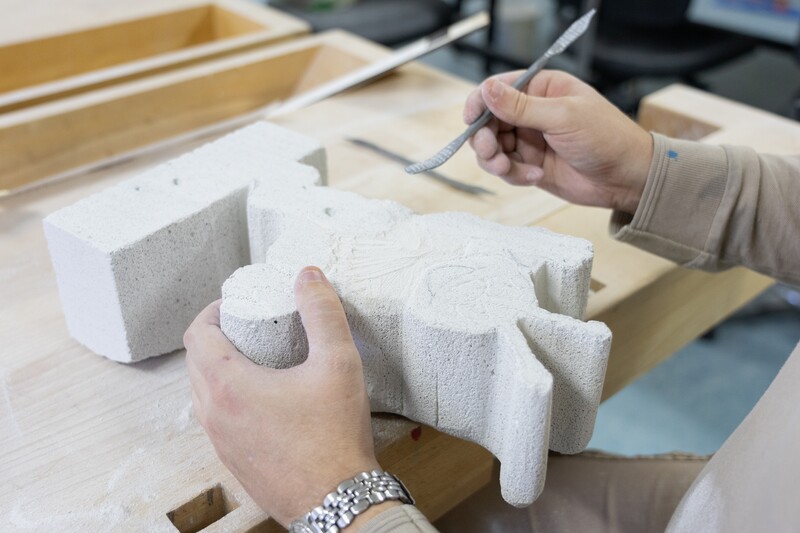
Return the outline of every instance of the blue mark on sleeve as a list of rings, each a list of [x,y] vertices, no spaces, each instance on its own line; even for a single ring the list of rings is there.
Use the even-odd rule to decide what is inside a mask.
[[[677,160],[678,156],[678,152],[677,152],[673,150],[669,150],[666,155],[667,155],[668,158],[675,160]]]

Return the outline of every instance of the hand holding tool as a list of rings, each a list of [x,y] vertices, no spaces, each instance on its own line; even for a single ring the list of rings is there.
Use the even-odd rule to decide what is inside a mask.
[[[523,90],[534,76],[541,71],[549,59],[562,52],[586,31],[596,10],[592,9],[572,24],[539,59],[534,62],[514,83],[512,87],[517,90]],[[450,159],[463,144],[480,129],[486,125],[493,116],[490,110],[486,109],[479,118],[469,125],[463,133],[452,141],[436,154],[425,161],[407,166],[405,169],[407,173],[415,174],[437,168]]]

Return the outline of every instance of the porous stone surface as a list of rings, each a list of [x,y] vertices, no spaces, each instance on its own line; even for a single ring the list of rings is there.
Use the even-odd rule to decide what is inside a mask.
[[[237,268],[250,263],[245,205],[249,187],[257,179],[266,184],[313,185],[325,179],[325,151],[318,141],[272,124],[260,122],[231,134],[179,158],[55,212],[44,220],[44,228],[70,335],[93,351],[119,362],[132,362],[181,348],[183,332],[203,307],[220,296],[220,285]]]
[[[184,330],[204,306],[218,297],[224,280],[221,328],[242,353],[259,363],[283,369],[301,363],[307,356],[307,342],[292,295],[293,280],[302,267],[312,264],[323,268],[340,294],[361,357],[373,410],[400,414],[453,435],[479,443],[500,458],[503,495],[513,505],[531,504],[543,486],[548,447],[567,454],[583,450],[591,436],[609,351],[610,333],[602,323],[580,321],[587,299],[592,252],[590,243],[541,229],[504,227],[460,212],[418,216],[398,204],[316,186],[326,180],[325,152],[317,141],[271,124],[257,123],[46,217],[44,227],[70,334],[92,350],[117,361],[132,362],[181,348]]]
[[[373,410],[396,413],[484,446],[501,461],[501,482],[504,498],[514,505],[529,505],[543,488],[548,448],[570,454],[584,449],[591,435],[603,382],[611,336],[605,324],[580,321],[585,308],[593,253],[589,242],[537,228],[504,227],[461,212],[418,216],[394,202],[369,200],[352,193],[319,187],[280,188],[259,182],[248,197],[250,244],[255,264],[237,270],[224,284],[220,327],[236,347],[255,362],[282,369],[301,363],[307,355],[307,344],[292,293],[293,281],[301,267],[315,264],[323,269],[340,294],[361,357]]]

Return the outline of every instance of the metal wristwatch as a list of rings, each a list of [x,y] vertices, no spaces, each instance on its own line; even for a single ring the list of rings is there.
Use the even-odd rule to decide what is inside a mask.
[[[404,484],[395,476],[382,470],[375,470],[367,472],[363,472],[341,483],[336,489],[325,497],[322,504],[289,525],[289,533],[337,533],[347,527],[357,516],[365,511],[372,505],[392,500],[398,500],[404,503],[413,505],[414,501]]]

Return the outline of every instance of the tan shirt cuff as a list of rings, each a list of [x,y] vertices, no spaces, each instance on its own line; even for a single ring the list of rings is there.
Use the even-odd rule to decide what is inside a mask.
[[[610,222],[610,233],[614,238],[671,260],[688,267],[701,268],[709,261],[709,240],[716,215],[724,196],[728,177],[728,157],[723,147],[673,139],[653,133],[654,153],[646,183],[637,211],[633,216],[626,213],[614,212]]]
[[[393,507],[382,513],[376,516],[366,523],[358,532],[362,533],[436,533],[437,531],[417,508],[411,505],[402,505],[404,506]]]

